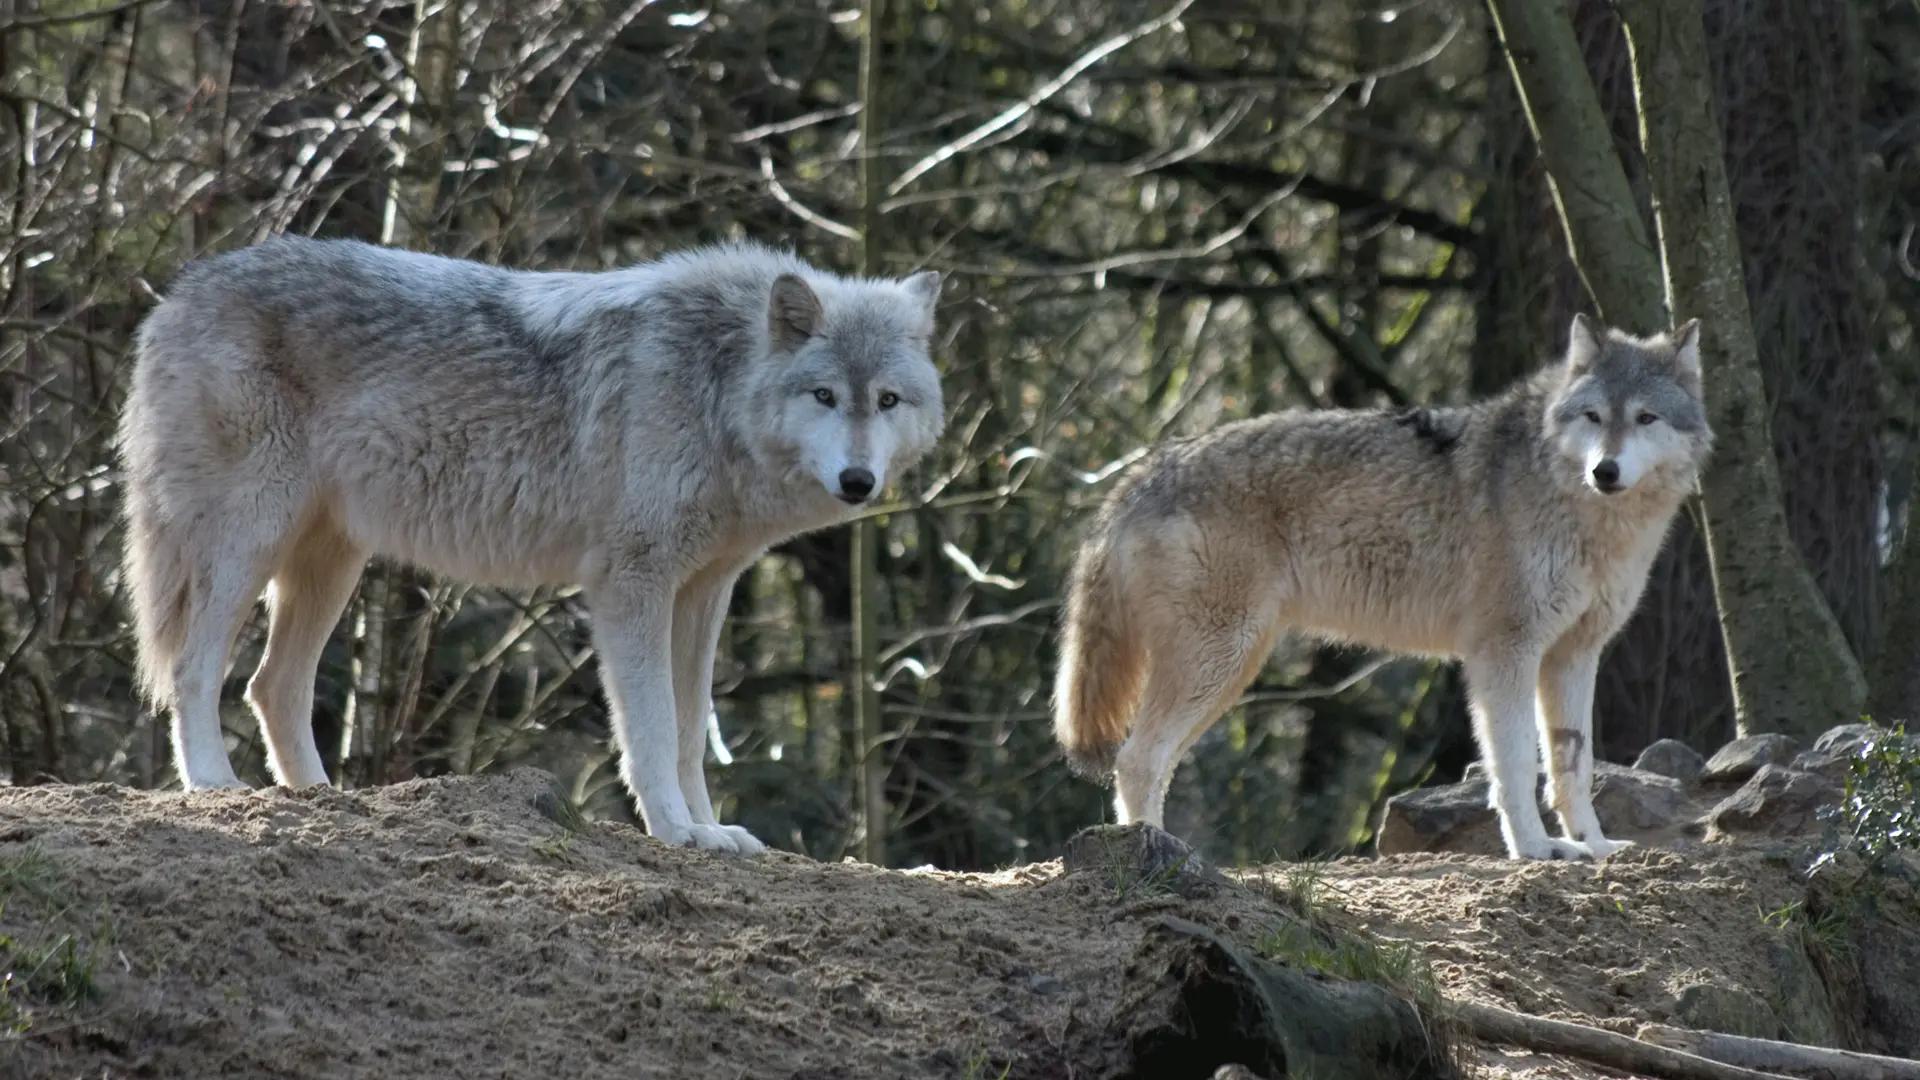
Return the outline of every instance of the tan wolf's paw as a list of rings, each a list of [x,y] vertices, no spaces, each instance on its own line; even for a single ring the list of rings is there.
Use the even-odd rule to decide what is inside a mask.
[[[183,781],[183,790],[189,792],[219,790],[249,790],[251,786],[229,773],[227,776]]]
[[[1584,842],[1586,848],[1591,852],[1591,856],[1596,859],[1605,859],[1618,852],[1636,846],[1633,841],[1609,839],[1603,836],[1599,836]]]
[[[1594,856],[1586,845],[1570,840],[1543,836],[1535,840],[1517,843],[1514,850],[1510,851],[1510,857],[1517,859],[1527,859],[1553,861],[1591,860]]]
[[[765,851],[765,845],[742,827],[712,824],[694,824],[689,827],[688,835],[680,842],[685,846],[727,854],[755,855]]]
[[[721,825],[716,826],[729,835],[734,841],[739,854],[752,856],[764,853],[767,849],[766,845],[745,828],[737,825]]]

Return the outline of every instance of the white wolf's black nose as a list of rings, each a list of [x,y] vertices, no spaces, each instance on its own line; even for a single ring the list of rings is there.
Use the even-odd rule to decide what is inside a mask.
[[[1617,462],[1612,459],[1603,459],[1592,467],[1592,476],[1597,488],[1603,492],[1610,492],[1617,489],[1620,471]]]
[[[864,468],[850,468],[842,471],[838,478],[840,490],[838,496],[841,500],[850,504],[857,504],[866,500],[872,493],[875,479],[871,471]]]

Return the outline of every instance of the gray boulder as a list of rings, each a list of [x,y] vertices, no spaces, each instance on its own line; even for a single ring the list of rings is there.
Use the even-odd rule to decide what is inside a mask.
[[[1705,763],[1701,755],[1679,740],[1669,738],[1659,740],[1647,747],[1633,763],[1634,769],[1667,777],[1685,783],[1691,782],[1699,776],[1704,769]]]
[[[1673,1009],[1675,1020],[1692,1029],[1756,1038],[1773,1039],[1780,1037],[1782,1025],[1772,1007],[1757,994],[1739,987],[1709,983],[1689,985],[1680,991]]]
[[[1172,892],[1184,896],[1201,895],[1225,883],[1225,878],[1200,858],[1186,842],[1146,823],[1127,825],[1099,825],[1083,829],[1068,839],[1063,854],[1063,870],[1069,874],[1092,874],[1104,879],[1117,895],[1137,898]]]
[[[1763,834],[1781,836],[1811,831],[1818,827],[1817,811],[1823,807],[1835,805],[1842,795],[1839,786],[1823,776],[1776,764],[1763,766],[1740,788],[1711,809],[1706,816],[1710,838],[1741,834]]]
[[[1855,747],[1881,733],[1881,729],[1867,723],[1855,723],[1836,726],[1821,734],[1814,742],[1812,750],[1818,752],[1836,749],[1847,749]]]
[[[1493,855],[1505,854],[1496,816],[1488,805],[1489,783],[1469,769],[1461,783],[1418,789],[1396,795],[1388,801],[1378,837],[1378,852],[1383,855],[1410,852],[1450,852]],[[1605,762],[1597,762],[1593,793],[1596,812],[1609,837],[1626,840],[1668,828],[1680,819],[1687,807],[1684,785],[1668,777]],[[1557,822],[1544,805],[1540,808],[1552,831],[1557,831]],[[1544,795],[1544,779],[1536,789],[1536,798]]]
[[[1782,734],[1765,734],[1736,739],[1720,748],[1707,762],[1700,778],[1704,782],[1718,784],[1742,784],[1766,765],[1787,765],[1799,751],[1799,743],[1790,736]]]

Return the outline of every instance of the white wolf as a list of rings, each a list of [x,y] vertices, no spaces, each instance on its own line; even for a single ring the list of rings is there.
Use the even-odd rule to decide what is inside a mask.
[[[246,694],[261,723],[273,776],[290,786],[326,783],[310,720],[316,661],[369,556],[386,556],[477,583],[585,585],[624,776],[651,834],[667,842],[751,854],[764,846],[743,828],[717,824],[704,780],[703,753],[716,639],[734,578],[771,543],[842,520],[934,444],[944,423],[941,387],[929,354],[940,278],[930,271],[903,280],[845,279],[758,245],[719,246],[606,273],[529,273],[351,242],[281,238],[189,265],[139,331],[139,357],[119,430],[129,524],[125,563],[135,611],[143,689],[171,712],[176,766],[187,789],[239,785],[224,748],[217,701],[238,627],[265,586],[271,614],[267,650]]]
[[[1180,758],[1249,684],[1286,626],[1401,653],[1463,659],[1479,746],[1489,765],[1491,796],[1508,850],[1516,858],[1604,857],[1623,845],[1604,836],[1591,802],[1593,684],[1600,653],[1633,611],[1672,518],[1703,468],[1713,443],[1703,408],[1696,321],[1667,336],[1638,340],[1575,317],[1565,358],[1495,398],[1468,407],[1430,410],[1289,412],[1230,424],[1201,437],[1170,442],[1133,469],[1107,500],[1073,570],[1055,696],[1056,734],[1072,761],[1090,774],[1115,773],[1119,819],[1161,825],[1166,790]],[[1549,797],[1568,838],[1549,838],[1534,798],[1540,766],[1535,709],[1548,763]]]

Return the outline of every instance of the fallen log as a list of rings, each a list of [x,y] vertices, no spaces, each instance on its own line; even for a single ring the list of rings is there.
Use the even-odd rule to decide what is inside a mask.
[[[1449,1012],[1461,1031],[1479,1040],[1512,1045],[1539,1052],[1569,1056],[1613,1068],[1671,1080],[1787,1080],[1783,1075],[1724,1063],[1681,1050],[1660,1046],[1617,1033],[1570,1022],[1546,1019],[1481,1004],[1457,1002]]]
[[[1782,1072],[1815,1080],[1920,1080],[1920,1061],[1765,1039],[1647,1024],[1642,1026],[1635,1035],[1641,1041],[1685,1051],[1731,1065]]]

